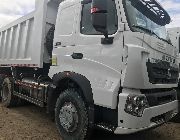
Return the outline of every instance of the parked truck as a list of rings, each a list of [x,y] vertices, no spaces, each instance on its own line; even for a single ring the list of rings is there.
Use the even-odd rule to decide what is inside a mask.
[[[168,31],[169,36],[172,44],[177,48],[177,53],[179,53],[180,55],[180,27],[176,27],[172,28],[169,28]],[[178,86],[179,87],[175,88],[177,91],[177,95],[179,102],[179,107],[180,105],[180,73],[179,71]],[[180,56],[179,54],[178,61],[180,67]],[[179,109],[180,111],[180,108]]]
[[[173,28],[168,28],[168,35],[172,44],[177,48],[178,54],[180,52],[180,48],[179,50],[180,46],[179,48],[180,42],[180,27],[175,27]]]
[[[11,107],[17,105],[20,101],[25,100],[41,107],[45,107],[48,113],[54,115],[57,127],[62,137],[66,140],[85,140],[89,135],[93,128],[98,127],[112,132],[116,134],[128,134],[156,127],[164,123],[177,114],[178,108],[177,93],[173,88],[177,86],[178,78],[178,67],[176,49],[169,41],[165,27],[171,20],[168,14],[156,0],[51,0],[37,0],[35,11],[15,21],[0,29],[0,72],[2,104],[6,107]]]

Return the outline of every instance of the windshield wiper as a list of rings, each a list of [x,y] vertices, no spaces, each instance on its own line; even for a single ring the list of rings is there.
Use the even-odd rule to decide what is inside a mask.
[[[152,34],[152,31],[149,29],[145,28],[141,26],[135,25],[133,25],[131,26],[145,31]],[[154,33],[153,32],[153,34],[154,34]]]
[[[138,28],[147,32],[154,35],[160,39],[170,44],[172,43],[167,40],[158,36],[156,33],[149,29],[145,28],[141,26],[136,25],[132,25],[132,27]]]
[[[154,35],[161,39],[156,33],[151,30],[141,26],[135,25],[133,25],[131,26],[142,30],[149,33]]]

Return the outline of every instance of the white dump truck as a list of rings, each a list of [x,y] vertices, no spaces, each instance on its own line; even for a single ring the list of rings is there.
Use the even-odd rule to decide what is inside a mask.
[[[0,29],[0,70],[1,88],[2,104],[6,107],[11,107],[18,104],[23,100],[30,102],[38,106],[46,108],[48,113],[54,115],[57,127],[62,137],[66,140],[83,140],[88,138],[92,129],[98,127],[112,132],[116,134],[128,134],[156,127],[164,123],[177,114],[178,107],[177,94],[173,88],[177,86],[178,80],[178,73],[177,50],[169,41],[165,27],[171,20],[168,14],[156,0],[51,0],[37,0],[35,11],[26,16],[15,21]]]

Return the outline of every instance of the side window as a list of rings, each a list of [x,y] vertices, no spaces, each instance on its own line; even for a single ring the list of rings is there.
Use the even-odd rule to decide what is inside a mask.
[[[59,28],[58,26],[60,33],[59,31],[59,35],[71,35],[73,32],[74,23],[75,15],[75,10],[73,9],[76,9],[72,6],[73,7],[69,7],[65,9],[64,8],[61,12],[61,15],[58,17],[60,17],[59,21],[60,19],[59,24]]]
[[[92,24],[91,17],[91,3],[86,4],[82,5],[82,10],[81,27],[81,33],[87,35],[101,35],[102,33],[96,31],[94,28]],[[108,0],[108,7],[107,20],[107,24],[108,34],[113,34],[117,31],[118,27],[118,20],[116,7],[115,2],[114,0]]]

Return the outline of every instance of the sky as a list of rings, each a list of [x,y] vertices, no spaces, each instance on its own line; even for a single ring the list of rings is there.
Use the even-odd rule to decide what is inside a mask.
[[[180,27],[180,0],[158,0],[160,3],[164,8],[165,9],[166,9],[171,17],[172,21],[169,25],[166,26],[169,28],[176,27]]]
[[[29,13],[34,10],[35,6],[35,0],[0,0],[0,27],[1,27],[11,22],[16,19],[25,15],[28,13]]]
[[[1,27],[24,15],[25,15],[28,13],[29,13],[34,10],[35,4],[35,0],[0,0],[0,27]],[[167,10],[171,17],[172,21],[169,25],[166,26],[169,28],[176,27],[180,27],[180,0],[158,0],[165,9]]]

